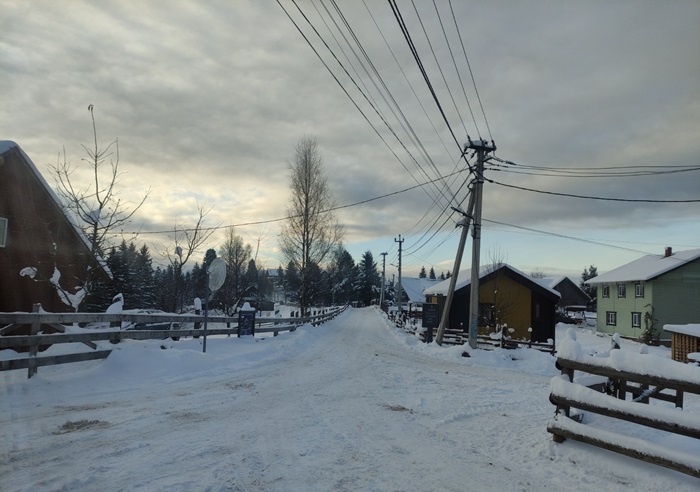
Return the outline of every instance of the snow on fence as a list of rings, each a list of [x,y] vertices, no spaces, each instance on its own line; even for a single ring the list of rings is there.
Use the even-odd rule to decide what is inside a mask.
[[[550,400],[557,408],[555,415],[546,428],[552,434],[555,442],[562,442],[568,438],[601,447],[627,456],[672,469],[700,478],[700,457],[680,449],[673,449],[642,439],[599,428],[582,423],[584,414],[571,415],[571,408],[589,412],[683,436],[700,439],[700,419],[698,415],[682,410],[684,393],[700,394],[700,367],[650,355],[625,352],[618,349],[612,350],[606,359],[582,354],[580,345],[572,339],[566,339],[560,346],[556,364],[563,374],[552,379]],[[608,379],[606,383],[593,386],[605,389],[605,393],[574,382],[575,370]],[[673,403],[676,408],[648,404],[651,398]]]
[[[112,350],[97,350],[96,341],[109,341],[116,344],[125,339],[147,340],[171,338],[178,341],[182,337],[198,337],[204,334],[204,330],[200,329],[204,322],[204,315],[150,314],[59,313],[48,313],[35,309],[34,313],[0,313],[0,349],[28,349],[28,357],[0,360],[0,371],[28,369],[28,378],[37,373],[37,367],[107,358]],[[345,310],[347,306],[319,310],[318,314],[308,317],[276,318],[259,317],[255,321],[255,333],[271,333],[275,336],[284,331],[295,331],[297,327],[307,323],[316,326],[332,319]],[[238,317],[208,316],[208,324],[207,335],[238,335]],[[63,343],[83,343],[94,351],[51,356],[38,356],[38,352],[52,345]],[[95,331],[83,331],[79,333],[65,333],[66,326],[77,323],[103,323],[117,328]],[[169,329],[120,330],[121,323],[134,323],[153,324],[161,326],[168,325]],[[10,335],[26,325],[30,327],[30,335]],[[47,326],[58,333],[40,334],[41,326]],[[180,329],[183,324],[192,324],[193,329]],[[227,328],[212,328],[213,324],[225,324]]]

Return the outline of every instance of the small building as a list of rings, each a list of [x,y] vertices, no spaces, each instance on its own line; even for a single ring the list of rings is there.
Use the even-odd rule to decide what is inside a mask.
[[[32,161],[14,141],[0,141],[0,312],[31,311],[34,303],[41,303],[44,310],[52,312],[74,311],[81,298],[84,278],[88,268],[94,268],[98,278],[109,280],[109,271],[104,261],[91,255],[89,243],[75,223],[64,211],[58,199]]]
[[[672,359],[687,364],[690,360],[689,356],[695,356],[692,360],[698,360],[697,356],[700,352],[700,324],[688,324],[684,325],[664,325],[664,330],[671,334],[671,339]]]
[[[411,311],[419,309],[425,301],[425,297],[423,293],[426,289],[435,285],[441,282],[440,280],[414,277],[402,277],[401,284],[402,289],[408,299],[409,309]]]
[[[539,279],[534,278],[506,264],[484,266],[480,268],[478,333],[483,336],[496,330],[496,324],[507,326],[509,335],[514,339],[522,339],[543,342],[555,339],[555,309],[561,295]],[[469,303],[471,287],[471,270],[462,270],[457,276],[454,295],[447,325],[447,329],[469,333]],[[444,305],[446,295],[449,287],[450,278],[424,290],[426,302]]]
[[[586,284],[597,284],[597,303],[598,331],[606,333],[618,333],[624,337],[639,339],[644,338],[665,341],[671,340],[670,334],[662,329],[664,325],[679,325],[700,322],[700,249],[682,251],[674,253],[669,246],[662,255],[647,255],[586,281]]]

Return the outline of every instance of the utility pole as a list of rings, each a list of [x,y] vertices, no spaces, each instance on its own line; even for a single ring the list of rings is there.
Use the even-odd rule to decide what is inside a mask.
[[[386,280],[385,282],[385,265],[387,252],[380,253],[383,257],[382,276],[382,280],[380,298],[380,309],[383,309],[384,297]]]
[[[402,311],[402,287],[401,283],[402,273],[402,244],[404,241],[399,234],[399,239],[394,241],[399,243],[398,260],[398,303],[398,314],[400,318]]]
[[[469,313],[470,318],[469,329],[469,344],[471,348],[477,348],[477,335],[479,300],[480,258],[481,224],[484,176],[483,178],[485,157],[488,152],[495,151],[496,147],[494,142],[489,143],[481,139],[473,141],[470,138],[465,148],[476,150],[477,158],[476,181],[474,192],[476,200],[472,235],[473,239]]]
[[[462,259],[464,249],[475,205],[475,193],[472,188],[468,208],[466,213],[460,209],[452,208],[463,216],[456,226],[462,226],[462,231],[453,269],[453,273],[451,277],[443,311],[438,328],[436,338],[436,343],[441,346],[446,326],[448,321],[456,283]]]

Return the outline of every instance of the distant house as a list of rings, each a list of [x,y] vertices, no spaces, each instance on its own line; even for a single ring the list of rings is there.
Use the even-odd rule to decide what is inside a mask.
[[[591,301],[590,297],[581,289],[577,283],[567,276],[561,276],[557,277],[546,277],[540,280],[545,282],[548,287],[559,292],[561,297],[557,305],[560,310],[564,311],[568,308],[580,308],[584,309]]]
[[[675,254],[669,246],[663,255],[647,255],[608,272],[587,280],[586,284],[597,285],[597,303],[598,331],[609,333],[619,333],[622,337],[639,338],[648,327],[653,338],[663,340],[669,340],[671,335],[662,330],[665,324],[684,324],[700,322],[700,249],[682,251]]]
[[[402,285],[401,284],[402,289],[405,293],[409,303],[409,308],[420,307],[425,301],[424,290],[435,285],[441,281],[427,278],[403,277],[401,281]]]
[[[82,282],[88,267],[96,268],[98,278],[109,279],[109,271],[104,263],[91,256],[89,244],[80,230],[64,212],[56,196],[30,159],[15,142],[0,140],[0,312],[31,311],[34,303],[41,303],[44,310],[53,312],[74,311],[84,293]]]
[[[555,309],[560,297],[558,292],[548,287],[545,283],[526,274],[507,264],[483,266],[480,270],[479,293],[479,334],[486,334],[493,330],[496,322],[507,325],[511,338],[545,342],[555,338]],[[458,275],[447,328],[469,332],[469,302],[471,287],[471,270],[462,270]],[[427,302],[443,305],[449,286],[450,278],[424,290],[424,294]]]

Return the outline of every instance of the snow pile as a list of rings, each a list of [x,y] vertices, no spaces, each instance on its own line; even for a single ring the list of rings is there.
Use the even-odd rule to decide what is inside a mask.
[[[307,325],[275,337],[209,336],[207,353],[202,353],[202,339],[100,342],[98,347],[114,349],[108,359],[43,368],[29,381],[24,370],[0,373],[0,488],[13,491],[90,490],[322,490],[523,490],[530,491],[631,490],[697,490],[697,479],[575,442],[555,444],[545,429],[555,410],[549,400],[550,380],[558,374],[551,354],[525,349],[488,351],[426,344],[388,323],[376,309],[351,309],[318,328]],[[588,329],[574,332],[582,354],[595,355],[609,351],[611,337],[599,337]],[[686,394],[685,408],[692,416],[700,412],[700,398]],[[669,350],[651,346],[650,356],[668,358]],[[638,353],[638,345],[622,339],[620,349]],[[60,353],[67,348],[55,345],[41,355]],[[610,423],[596,421],[602,433]],[[563,326],[557,337],[566,344]],[[666,445],[662,435],[651,441]]]

